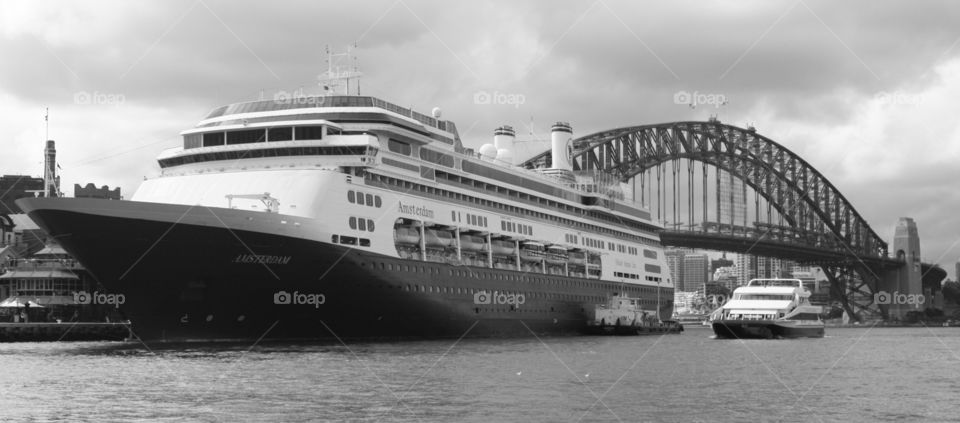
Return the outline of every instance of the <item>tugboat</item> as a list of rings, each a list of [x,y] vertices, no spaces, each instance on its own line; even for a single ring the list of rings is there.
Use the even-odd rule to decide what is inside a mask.
[[[674,321],[661,321],[654,310],[643,310],[639,305],[640,299],[623,296],[616,293],[610,297],[606,304],[595,305],[593,312],[593,320],[587,322],[587,333],[597,335],[635,335],[650,334],[679,333],[683,331],[683,326]]]
[[[811,293],[805,289],[800,279],[753,279],[745,286],[736,289],[733,293],[733,298],[712,314],[712,326],[717,338],[759,338],[763,339],[780,338],[824,337],[825,323],[820,319],[821,307],[810,304],[809,299]]]

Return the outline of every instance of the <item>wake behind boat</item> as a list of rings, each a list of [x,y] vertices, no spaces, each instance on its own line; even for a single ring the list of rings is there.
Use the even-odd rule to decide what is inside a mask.
[[[712,315],[712,327],[718,338],[781,338],[824,337],[824,322],[820,319],[821,307],[809,304],[810,294],[799,279],[753,279],[745,286],[735,289],[731,299]]]

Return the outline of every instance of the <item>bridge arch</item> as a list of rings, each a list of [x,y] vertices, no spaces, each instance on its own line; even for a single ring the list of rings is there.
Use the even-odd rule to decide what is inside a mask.
[[[574,170],[597,170],[612,174],[626,182],[656,166],[672,161],[682,159],[701,162],[734,175],[761,196],[779,213],[790,226],[798,230],[831,234],[849,254],[862,258],[884,259],[888,254],[888,244],[876,233],[843,195],[825,176],[792,151],[751,129],[745,129],[712,120],[707,122],[691,121],[632,126],[602,131],[575,139],[572,160]],[[547,167],[550,162],[552,152],[548,151],[532,158],[523,164],[527,168]]]

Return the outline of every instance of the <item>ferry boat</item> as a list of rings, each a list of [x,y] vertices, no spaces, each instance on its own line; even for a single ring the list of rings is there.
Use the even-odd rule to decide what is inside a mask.
[[[809,299],[811,293],[803,287],[802,281],[798,279],[753,279],[745,286],[736,289],[732,294],[732,298],[712,314],[712,328],[718,338],[779,338],[824,337],[825,323],[820,319],[821,307],[810,304]]]
[[[552,162],[550,168],[526,169],[512,157],[515,132],[508,125],[496,128],[492,142],[475,151],[464,146],[453,122],[441,119],[438,108],[429,116],[374,97],[354,95],[322,95],[236,103],[216,108],[195,126],[182,132],[183,144],[159,155],[160,176],[144,181],[129,202],[80,198],[29,198],[17,203],[107,288],[126,297],[121,309],[132,320],[135,334],[143,339],[376,338],[490,336],[581,333],[589,317],[588,306],[605,301],[614,291],[626,294],[663,316],[672,316],[673,285],[657,233],[663,226],[651,218],[650,211],[634,203],[608,175],[573,170],[569,158],[573,127],[561,121],[551,127]],[[502,304],[495,292],[525,301]]]

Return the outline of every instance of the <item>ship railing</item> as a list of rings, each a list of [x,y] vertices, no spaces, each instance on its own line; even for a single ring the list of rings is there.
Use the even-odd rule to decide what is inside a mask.
[[[84,268],[79,263],[74,260],[68,259],[10,259],[7,263],[7,268],[15,270],[38,269],[52,269],[59,268],[80,269]]]

